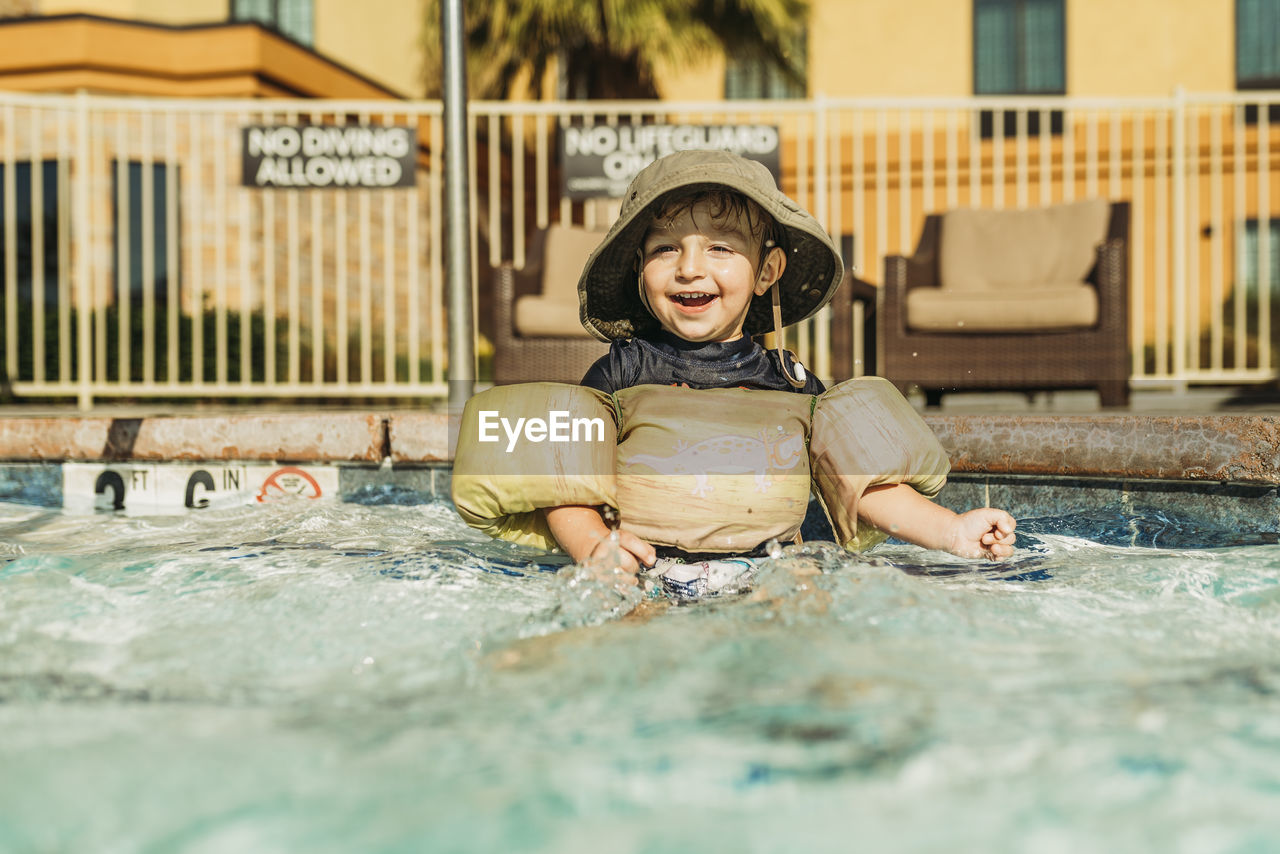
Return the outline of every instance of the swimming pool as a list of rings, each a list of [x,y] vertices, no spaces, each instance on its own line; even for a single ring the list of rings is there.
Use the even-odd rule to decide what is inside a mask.
[[[1280,556],[1271,533],[1243,530],[1128,495],[1122,503],[1095,502],[1021,522],[1020,556],[998,568],[894,544],[859,557],[820,544],[789,548],[761,572],[755,594],[678,606],[602,586],[550,557],[489,541],[466,529],[448,505],[295,500],[176,516],[72,515],[32,504],[0,503],[0,851],[230,851],[1188,851],[1260,852],[1280,849]]]

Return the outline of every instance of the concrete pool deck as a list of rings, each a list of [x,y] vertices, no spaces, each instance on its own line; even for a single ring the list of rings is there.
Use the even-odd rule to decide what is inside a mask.
[[[270,492],[336,496],[344,501],[409,504],[450,500],[449,420],[444,413],[401,405],[361,410],[281,405],[253,408],[215,404],[106,406],[87,415],[67,406],[0,406],[0,501],[60,507],[69,512],[184,512],[191,508],[270,500]],[[938,501],[957,510],[986,505],[1006,507],[1022,518],[1066,515],[1108,508],[1205,530],[1258,532],[1280,539],[1280,397],[1256,390],[1194,389],[1180,393],[1139,389],[1125,410],[1100,410],[1095,394],[956,395],[921,413],[951,458],[952,474]]]
[[[1209,481],[1224,483],[1280,484],[1280,398],[1230,389],[1192,389],[1182,393],[1138,390],[1126,410],[1101,410],[1091,393],[1040,395],[957,395],[945,398],[942,407],[921,411],[950,456],[955,474],[1128,478]],[[72,409],[38,405],[0,407],[0,462],[110,461],[264,461],[406,466],[449,464],[448,421],[444,413],[402,408],[366,411],[296,407],[251,408],[212,405],[188,408],[144,405],[107,407],[87,414]]]

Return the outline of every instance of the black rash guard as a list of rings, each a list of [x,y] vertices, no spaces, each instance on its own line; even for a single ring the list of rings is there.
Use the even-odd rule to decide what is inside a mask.
[[[613,341],[608,354],[596,361],[587,371],[581,384],[611,394],[622,389],[644,384],[681,385],[696,389],[738,388],[792,391],[813,395],[821,394],[826,388],[818,378],[803,370],[805,386],[798,390],[789,384],[779,365],[777,350],[767,351],[746,335],[734,341],[698,343],[686,341],[663,331],[648,339],[634,338]],[[799,380],[802,369],[788,353],[788,369]]]

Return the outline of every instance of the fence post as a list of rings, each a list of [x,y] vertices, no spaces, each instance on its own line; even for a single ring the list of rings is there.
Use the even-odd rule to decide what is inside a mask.
[[[1186,383],[1188,350],[1187,305],[1188,272],[1187,267],[1187,230],[1189,226],[1187,202],[1187,175],[1188,161],[1186,149],[1187,133],[1187,101],[1185,89],[1180,86],[1175,88],[1173,99],[1174,139],[1172,156],[1173,198],[1172,232],[1173,236],[1172,262],[1173,282],[1173,346],[1171,374],[1181,386]]]
[[[444,204],[449,357],[448,373],[450,417],[459,417],[466,401],[474,392],[475,370],[475,332],[472,296],[470,225],[469,151],[467,138],[468,112],[462,0],[445,0],[441,4],[441,24],[442,54],[445,200]],[[456,431],[450,430],[451,446],[456,439]]]
[[[77,137],[75,167],[72,180],[74,193],[73,210],[74,264],[77,337],[78,406],[80,410],[90,410],[93,405],[92,385],[93,367],[91,363],[92,344],[90,317],[94,308],[90,289],[92,236],[89,224],[90,216],[89,190],[90,186],[89,97],[85,89],[79,89],[76,98]]]
[[[814,161],[815,213],[824,229],[829,231],[830,215],[830,204],[829,147],[827,114],[828,106],[826,96],[821,92],[814,97],[815,125],[815,150]],[[831,377],[830,330],[832,311],[829,305],[823,308],[814,319],[813,360],[812,368],[818,377]]]

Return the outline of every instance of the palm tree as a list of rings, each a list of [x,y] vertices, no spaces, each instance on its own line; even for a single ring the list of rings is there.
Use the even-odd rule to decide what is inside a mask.
[[[788,79],[804,86],[803,58],[792,50],[807,20],[810,0],[464,0],[469,84],[472,97],[501,99],[528,94],[535,98],[552,63],[557,63],[565,89],[562,96],[574,99],[645,99],[658,97],[654,71],[658,64],[680,67],[718,53],[773,66]],[[428,0],[424,36],[428,96],[440,94],[439,0]]]

